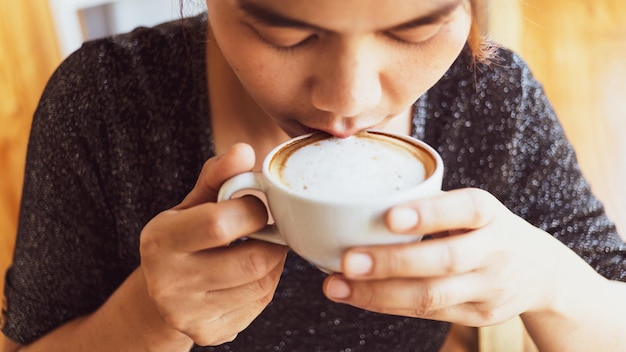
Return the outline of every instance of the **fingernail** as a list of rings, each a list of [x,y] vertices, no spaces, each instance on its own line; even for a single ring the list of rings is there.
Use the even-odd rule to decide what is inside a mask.
[[[371,272],[373,265],[373,261],[370,255],[363,253],[349,253],[346,259],[345,266],[346,272],[353,275],[363,275],[368,274]]]
[[[336,277],[330,278],[327,288],[327,293],[330,298],[341,299],[345,299],[350,295],[351,291],[349,285],[343,280]]]
[[[391,230],[399,232],[404,232],[412,230],[416,226],[418,222],[418,216],[417,212],[413,209],[405,207],[399,207],[392,209],[389,215],[389,223]]]

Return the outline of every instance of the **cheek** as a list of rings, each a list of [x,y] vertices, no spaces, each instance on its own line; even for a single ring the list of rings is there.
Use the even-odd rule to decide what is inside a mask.
[[[233,63],[233,68],[240,82],[250,96],[264,108],[269,108],[269,105],[288,105],[296,100],[297,95],[302,89],[302,85],[297,77],[297,74],[287,67],[268,64],[266,63],[271,61],[264,60],[257,55],[258,60]]]
[[[212,25],[213,37],[217,45],[213,48],[220,51],[224,59],[243,87],[253,98],[258,99],[275,96],[282,97],[288,89],[293,89],[290,77],[292,77],[289,66],[282,60],[268,47],[260,42],[254,33],[248,29],[240,25],[234,16],[228,10],[220,1],[211,4],[218,15],[208,16]]]
[[[409,50],[403,55],[398,55],[401,59],[395,63],[395,67],[402,68],[399,70],[394,70],[394,78],[390,86],[394,87],[390,90],[400,95],[406,95],[410,92],[411,96],[405,99],[415,100],[439,81],[442,77],[452,65],[463,49],[467,40],[469,33],[469,21],[460,21],[447,26],[437,38],[421,47],[414,50]]]
[[[286,60],[262,44],[250,44],[228,49],[230,58],[229,63],[243,88],[262,108],[272,115],[277,114],[281,111],[290,111],[306,105],[306,83],[308,72],[306,63],[303,64],[294,59]]]

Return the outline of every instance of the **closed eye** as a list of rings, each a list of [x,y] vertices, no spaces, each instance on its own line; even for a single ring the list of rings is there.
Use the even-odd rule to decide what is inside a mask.
[[[436,35],[440,31],[444,24],[445,23],[434,23],[411,28],[406,28],[389,30],[385,34],[395,40],[402,42],[413,44],[419,44],[427,41]]]
[[[274,48],[283,50],[294,49],[304,45],[313,40],[317,39],[318,35],[310,30],[306,29],[283,27],[277,27],[247,24],[247,25],[256,35],[260,40]]]

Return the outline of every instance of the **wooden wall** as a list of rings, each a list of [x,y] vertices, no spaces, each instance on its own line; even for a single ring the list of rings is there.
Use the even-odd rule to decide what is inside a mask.
[[[12,1],[2,0],[0,4],[0,289],[3,288],[5,271],[11,260],[17,223],[18,207],[21,191],[27,140],[33,112],[45,83],[59,62],[60,57],[46,0],[32,0]]]

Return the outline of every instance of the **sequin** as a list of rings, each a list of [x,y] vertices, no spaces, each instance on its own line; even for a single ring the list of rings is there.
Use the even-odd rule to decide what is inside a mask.
[[[65,61],[50,80],[35,116],[29,147],[24,191],[14,263],[6,275],[7,300],[5,334],[19,343],[28,343],[67,321],[96,310],[139,264],[138,239],[143,225],[156,214],[180,202],[193,185],[204,161],[213,155],[204,55],[206,15],[89,43]],[[541,88],[519,57],[505,50],[499,50],[499,63],[475,69],[464,51],[444,77],[415,103],[412,134],[439,149],[446,167],[444,188],[478,187],[490,191],[512,211],[561,240],[607,278],[626,280],[626,248],[575,164],[575,156]],[[447,323],[378,314],[330,302],[320,291],[325,275],[291,252],[274,299],[261,315],[231,343],[213,347],[193,347],[195,351],[438,351],[448,331]]]

